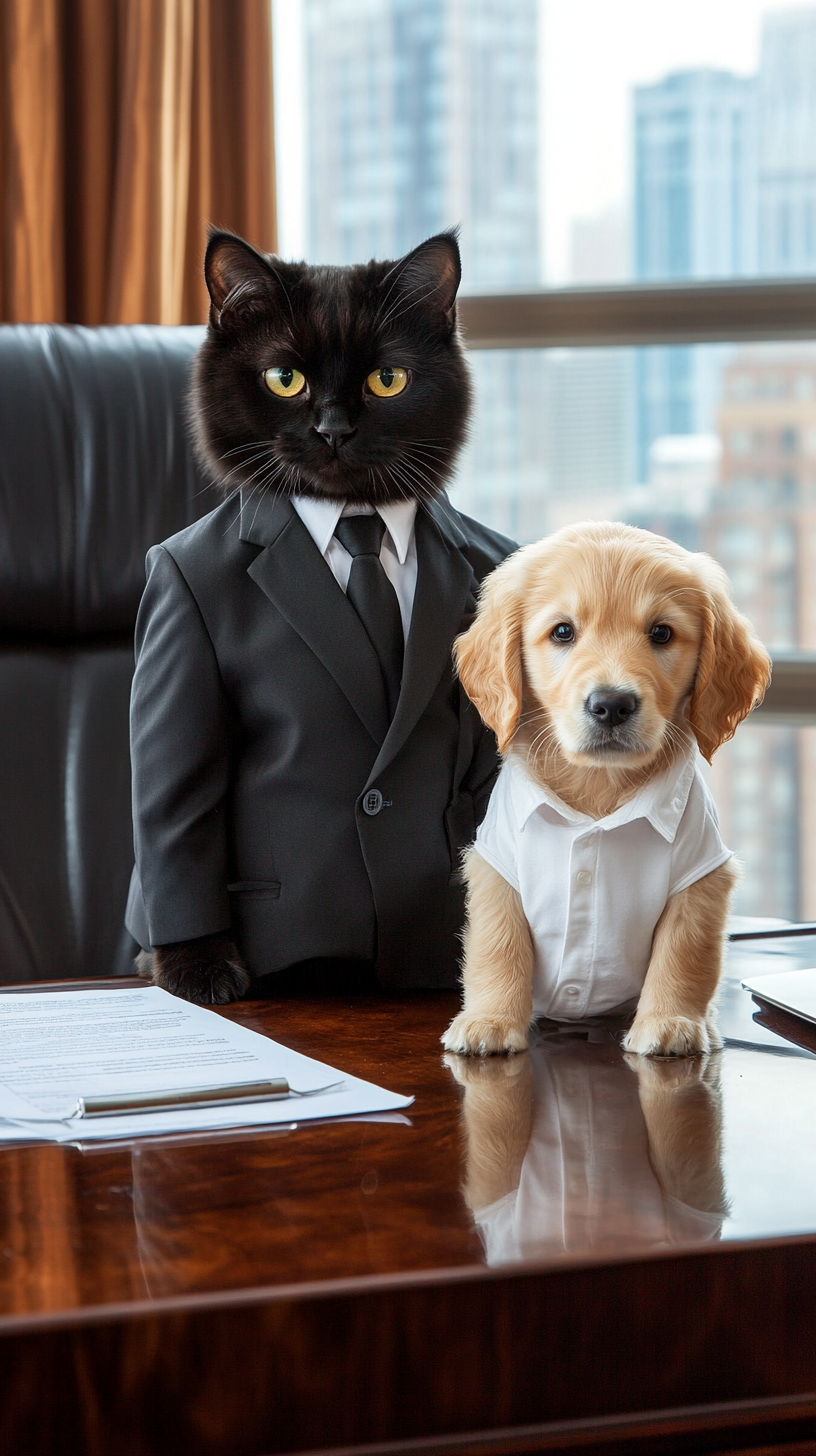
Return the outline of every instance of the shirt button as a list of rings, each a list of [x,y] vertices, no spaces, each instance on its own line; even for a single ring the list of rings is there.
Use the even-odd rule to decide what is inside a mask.
[[[587,870],[583,870],[577,873],[577,883],[583,886],[591,885],[593,877],[591,872]]]
[[[580,994],[580,988],[576,985],[567,985],[564,989],[566,994],[571,997],[576,996]]]

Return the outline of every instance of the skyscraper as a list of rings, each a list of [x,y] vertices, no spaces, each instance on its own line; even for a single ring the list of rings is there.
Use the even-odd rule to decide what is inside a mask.
[[[762,273],[779,275],[812,273],[816,264],[816,9],[796,9],[769,14],[763,21],[758,94],[759,263]]]
[[[309,255],[314,262],[343,263],[400,255],[437,231],[460,222],[465,285],[487,287],[537,285],[540,265],[538,106],[538,0],[306,0],[306,65],[309,171]],[[507,356],[492,352],[470,356],[478,400],[473,440],[462,461],[455,489],[458,506],[511,533],[528,530],[526,504],[544,490],[540,430],[528,427],[540,417],[545,362],[541,355]]]
[[[722,445],[720,484],[715,489],[701,544],[727,567],[738,606],[746,613],[771,651],[813,650],[816,645],[816,366],[816,345],[789,343],[743,346],[725,370],[718,422]],[[748,723],[714,761],[714,776],[726,842],[734,842],[745,865],[739,903],[751,913],[773,913],[801,919],[816,914],[816,831],[812,806],[816,787],[816,729]]]
[[[399,256],[426,237],[456,222],[463,225],[462,243],[466,282],[477,285],[537,284],[539,276],[538,88],[537,0],[306,0],[310,196],[309,207],[310,256],[315,262],[348,263],[375,257]]]
[[[724,71],[703,69],[672,74],[655,84],[636,88],[634,95],[634,272],[639,281],[740,277],[757,271],[756,143],[756,81],[752,78],[740,78]],[[637,467],[640,480],[645,479],[650,444],[660,436],[709,433],[718,399],[722,358],[719,350],[674,346],[639,351],[637,393]]]

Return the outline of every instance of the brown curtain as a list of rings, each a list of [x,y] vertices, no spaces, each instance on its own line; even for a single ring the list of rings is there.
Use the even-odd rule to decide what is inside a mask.
[[[89,324],[147,322],[172,324],[202,321],[207,315],[201,266],[208,222],[232,229],[266,252],[276,247],[270,0],[0,0],[0,317],[7,321],[63,321]]]

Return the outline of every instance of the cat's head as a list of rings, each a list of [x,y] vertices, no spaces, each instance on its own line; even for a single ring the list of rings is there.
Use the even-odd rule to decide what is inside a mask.
[[[465,436],[470,404],[470,379],[457,331],[455,299],[462,271],[455,233],[434,236],[400,260],[345,267],[314,267],[259,253],[238,237],[220,231],[211,235],[204,263],[211,305],[207,338],[198,356],[192,403],[196,449],[207,471],[222,487],[381,503],[414,497],[428,500],[444,486]]]

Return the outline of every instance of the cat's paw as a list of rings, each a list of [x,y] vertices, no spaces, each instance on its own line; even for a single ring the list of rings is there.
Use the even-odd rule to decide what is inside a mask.
[[[152,983],[178,997],[199,1005],[225,1005],[245,995],[250,983],[250,977],[234,944],[228,936],[220,934],[199,938],[194,940],[156,947],[153,952]]]
[[[663,1016],[638,1016],[623,1041],[625,1051],[642,1056],[662,1056],[685,1057],[709,1053],[713,1048],[706,1017]]]
[[[485,1056],[522,1052],[528,1050],[527,1027],[503,1020],[461,1012],[453,1021],[441,1039],[446,1051],[460,1055]]]

